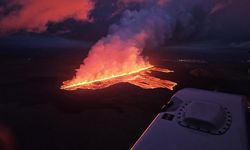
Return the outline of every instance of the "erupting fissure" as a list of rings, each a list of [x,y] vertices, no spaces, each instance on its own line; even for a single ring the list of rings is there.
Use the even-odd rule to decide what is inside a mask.
[[[64,89],[67,89],[83,85],[92,84],[92,83],[101,82],[107,80],[111,80],[111,79],[125,76],[134,74],[139,72],[144,71],[148,69],[154,67],[152,66],[148,66],[148,67],[137,69],[139,70],[136,70],[126,73],[115,75],[111,75],[110,77],[106,77],[99,79],[88,81],[81,82],[69,85],[64,85],[60,88]]]
[[[153,47],[163,43],[165,38],[169,38],[173,29],[172,18],[167,15],[164,6],[160,3],[154,1],[148,0],[142,9],[138,10],[126,10],[121,18],[119,23],[111,25],[110,30],[107,36],[102,38],[91,48],[87,57],[76,71],[76,73],[73,79],[63,82],[61,89],[67,90],[86,89],[102,89],[118,83],[125,82],[147,89],[164,88],[172,90],[176,83],[167,80],[163,80],[152,75],[151,72],[154,71],[167,73],[172,71],[167,69],[157,68],[150,64],[147,58],[146,58],[141,55],[143,50],[148,46]],[[167,37],[165,37],[166,33],[169,33]]]
[[[167,73],[170,72],[174,72],[172,71],[167,69],[157,68],[151,65],[148,66],[140,69],[125,73],[116,75],[112,75],[109,77],[102,78],[94,80],[74,83],[71,82],[73,81],[66,81],[61,87],[61,89],[67,90],[86,89],[100,89],[108,87],[115,84],[123,82],[127,82],[145,89],[164,88],[166,88],[172,90],[175,85],[176,87],[177,83],[166,80],[164,80],[154,77],[150,75],[151,71],[155,71]]]

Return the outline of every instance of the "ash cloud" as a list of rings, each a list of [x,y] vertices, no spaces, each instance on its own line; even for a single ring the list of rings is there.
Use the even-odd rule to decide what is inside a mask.
[[[161,9],[166,13],[161,15],[169,16],[173,22],[170,24],[175,24],[172,31],[165,34],[166,37],[165,40],[183,41],[204,40],[236,40],[249,40],[250,27],[250,20],[248,19],[250,14],[250,2],[246,0],[188,0],[118,0],[119,5],[123,4],[123,7],[118,7],[124,11],[130,10],[134,10],[130,8],[135,5],[139,5],[140,10],[146,10],[150,7],[155,7],[156,4]]]
[[[165,41],[173,38],[178,39],[185,39],[190,37],[200,31],[203,27],[210,13],[214,6],[214,0],[120,0],[119,3],[123,3],[127,9],[125,9],[122,18],[120,19],[120,23],[111,26],[109,35],[118,34],[116,33],[123,32],[120,36],[130,36],[130,33],[126,33],[130,29],[132,33],[146,32],[147,37],[145,42],[147,45],[156,46],[163,43]],[[140,4],[140,9],[134,10],[129,9],[130,4]]]

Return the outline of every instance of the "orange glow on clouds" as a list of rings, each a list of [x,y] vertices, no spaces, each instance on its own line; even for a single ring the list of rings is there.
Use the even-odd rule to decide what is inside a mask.
[[[42,32],[46,30],[48,22],[56,23],[61,22],[67,19],[72,18],[79,21],[84,21],[89,20],[88,16],[90,11],[94,8],[94,3],[90,0],[76,0],[72,1],[68,0],[11,0],[9,4],[11,6],[17,5],[21,5],[21,9],[13,11],[6,16],[0,17],[0,28],[1,32],[10,32],[20,30],[25,30],[29,31]]]

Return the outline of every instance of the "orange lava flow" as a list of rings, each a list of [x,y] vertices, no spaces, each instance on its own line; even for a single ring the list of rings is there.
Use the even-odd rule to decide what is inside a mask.
[[[177,83],[167,80],[163,80],[159,78],[155,77],[149,74],[153,71],[166,73],[173,72],[173,71],[166,69],[161,68],[157,68],[151,65],[148,65],[148,66],[140,68],[136,70],[116,75],[112,75],[109,77],[102,78],[94,80],[75,83],[71,83],[71,81],[65,81],[61,87],[61,89],[66,90],[87,89],[91,89],[93,90],[98,89],[102,89],[118,83],[125,82],[132,84],[145,89],[165,88],[173,91],[173,87],[177,85]]]

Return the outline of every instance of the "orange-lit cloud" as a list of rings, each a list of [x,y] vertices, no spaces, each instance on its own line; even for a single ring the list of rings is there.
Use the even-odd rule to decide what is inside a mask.
[[[72,0],[74,1],[66,0],[11,0],[8,6],[20,5],[22,9],[15,10],[11,12],[7,15],[0,18],[0,32],[4,33],[6,32],[10,32],[19,30],[23,30],[37,32],[41,32],[46,31],[48,23],[56,23],[61,22],[67,19],[72,18],[78,21],[85,21],[90,19],[89,16],[90,11],[93,9],[94,5],[92,0]]]

